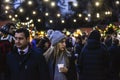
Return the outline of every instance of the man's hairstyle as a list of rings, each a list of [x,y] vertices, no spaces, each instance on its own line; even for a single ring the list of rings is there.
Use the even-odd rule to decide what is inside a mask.
[[[15,29],[16,27],[17,26],[13,23],[8,23],[4,26],[7,26],[10,30],[10,28],[12,25]]]
[[[10,34],[12,33],[9,33],[9,29],[10,29],[12,25],[15,29],[16,27],[17,26],[13,23],[8,23],[4,25],[0,28],[0,31],[5,34]]]
[[[19,28],[21,29],[17,29],[15,33],[24,33],[24,34],[27,39],[30,35],[28,30],[24,28]]]

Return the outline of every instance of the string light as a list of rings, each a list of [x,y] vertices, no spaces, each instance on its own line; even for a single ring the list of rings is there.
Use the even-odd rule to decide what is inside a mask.
[[[24,11],[23,8],[21,8],[18,10],[22,13]]]
[[[91,14],[88,14],[88,17],[91,17]]]
[[[112,12],[108,11],[108,15],[112,14],[110,13]]]
[[[5,13],[7,14],[8,12],[6,9]]]
[[[41,22],[41,19],[38,19],[38,22]]]
[[[98,6],[96,7],[100,6],[100,3],[99,2],[95,2],[95,6]]]
[[[44,2],[49,2],[49,0],[44,0]]]
[[[100,18],[100,14],[98,12],[96,15],[97,18]]]
[[[12,18],[12,21],[15,21],[15,18]]]
[[[15,17],[18,17],[17,13],[16,15],[15,13]]]
[[[118,1],[114,2],[118,5],[120,4],[120,2]]]
[[[77,20],[75,19],[73,19],[73,22],[77,22]]]
[[[12,18],[11,14],[10,16],[9,14],[9,18]]]
[[[89,18],[93,16],[91,14],[88,14],[87,10],[85,13],[82,12],[80,13],[79,14],[77,13],[77,15],[78,17],[82,17],[83,16],[84,17],[84,14],[86,15],[87,14],[87,17],[84,18],[84,20],[89,21],[90,19],[92,20],[92,18]],[[104,17],[103,15],[105,15],[108,16],[111,15],[112,13],[111,11],[106,11],[106,12],[104,12],[104,14],[100,14],[100,13],[95,13],[96,15],[95,15],[97,18]],[[6,14],[11,11],[7,11],[11,9],[11,6],[7,5],[5,6],[5,10],[4,13],[6,13]],[[34,0],[32,1],[32,0],[27,0],[27,3],[28,5],[32,5]],[[56,3],[54,1],[50,2],[50,5],[52,7],[56,6]],[[97,7],[101,5],[101,3],[99,1],[96,1],[95,4],[92,5],[98,6]],[[76,2],[73,3],[73,7],[77,7],[78,6],[78,3]],[[114,2],[114,4],[117,4],[117,5],[120,4],[120,1],[118,0]],[[49,16],[50,15],[51,18],[51,14],[48,12],[45,13],[44,15],[46,16]],[[24,9],[20,7],[19,9],[19,12],[24,12]],[[56,14],[56,17],[58,17],[58,18],[62,16],[60,13],[58,13]],[[31,12],[34,15],[37,14],[37,11],[33,11]],[[50,0],[43,0],[44,2],[49,2]],[[14,19],[18,17],[18,15],[16,14],[14,15],[15,18]],[[61,23],[65,23],[65,20],[61,20]],[[77,20],[76,20],[77,18],[76,19],[73,19],[73,22],[77,22]],[[5,2],[10,2],[10,0],[4,0]],[[53,20],[49,20],[50,23],[53,23]],[[9,18],[13,19],[11,15],[9,15]],[[41,22],[41,19],[39,19],[36,21]],[[26,17],[26,20],[29,20],[29,17]],[[71,17],[71,15],[70,16],[69,15],[67,17]],[[25,1],[25,0],[21,0],[21,1]],[[46,11],[49,11],[49,10],[46,10]],[[48,6],[45,6],[48,7]],[[47,9],[47,8],[46,8]],[[48,9],[49,9],[49,8]],[[14,13],[13,13],[14,14]],[[53,16],[52,16],[53,17]]]
[[[57,16],[58,17],[62,16],[58,13]]]
[[[65,21],[63,20],[61,20],[61,23],[65,23]]]
[[[85,20],[88,21],[88,17],[85,17]]]
[[[9,8],[11,7],[7,5],[5,8],[7,10],[11,9]]]
[[[26,17],[26,20],[29,20],[29,17]]]
[[[56,3],[55,5],[55,2],[51,2],[51,6],[54,7],[55,7]]]
[[[33,11],[32,14],[35,15],[36,13],[36,11]]]
[[[10,0],[5,0],[5,4],[6,3],[10,2]]]
[[[34,27],[34,24],[31,24],[32,27]]]
[[[53,23],[53,20],[49,20],[50,23]]]
[[[28,1],[28,5],[32,5],[34,3],[32,1]]]
[[[113,13],[109,11],[107,11],[106,10],[105,15],[109,15]]]
[[[77,3],[73,3],[73,6],[76,7],[79,5]]]
[[[50,14],[47,12],[46,11],[45,16],[48,16]]]
[[[78,14],[79,17],[82,17],[82,14]]]

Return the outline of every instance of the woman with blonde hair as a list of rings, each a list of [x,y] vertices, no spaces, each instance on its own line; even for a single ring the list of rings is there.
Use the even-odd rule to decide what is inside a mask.
[[[43,54],[45,57],[48,64],[49,69],[50,73],[51,80],[76,80],[76,72],[74,59],[71,54],[71,53],[67,51],[66,46],[65,40],[66,36],[62,33],[61,32],[56,30],[57,31],[51,31],[48,37],[50,39],[51,43],[51,47]]]

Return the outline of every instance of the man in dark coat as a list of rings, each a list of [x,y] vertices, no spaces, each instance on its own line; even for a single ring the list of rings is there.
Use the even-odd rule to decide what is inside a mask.
[[[83,48],[81,53],[79,57],[78,64],[80,71],[79,76],[80,74],[80,80],[108,80],[108,76],[109,70],[108,71],[109,63],[109,58],[107,48],[104,47],[106,46],[102,46],[104,45],[100,43],[100,39],[101,35],[100,37],[100,32],[96,30],[95,30],[93,31],[92,31],[88,38],[87,42]]]
[[[120,53],[119,40],[118,39],[114,39],[112,44],[108,49],[110,53],[110,68],[112,80],[120,80],[120,75],[119,77],[120,69]]]
[[[11,47],[12,47],[11,43],[7,40],[0,40],[0,80],[5,80],[5,76],[6,68],[6,57],[7,53],[11,51]],[[9,46],[9,47],[8,48],[8,46]]]
[[[49,79],[49,75],[48,71],[49,71],[46,64],[45,59],[41,54],[40,52],[36,50],[31,47],[30,46],[29,44],[30,40],[29,35],[29,31],[27,29],[21,28],[17,30],[16,29],[15,36],[15,44],[16,48],[10,53],[7,56],[7,61],[8,73],[6,77],[9,80],[51,80]]]

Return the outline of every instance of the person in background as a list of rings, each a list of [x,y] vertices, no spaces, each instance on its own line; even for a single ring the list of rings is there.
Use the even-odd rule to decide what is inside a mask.
[[[114,39],[111,46],[108,48],[108,50],[110,54],[110,67],[111,75],[112,79],[110,80],[120,80],[120,75],[119,77],[120,69],[120,51],[119,40],[118,39]]]
[[[14,36],[16,29],[16,25],[13,23],[6,23],[8,24],[4,25],[8,27],[8,31],[10,35]]]
[[[31,42],[31,44],[33,48],[37,48],[37,46],[40,40],[39,34],[37,32]]]
[[[7,59],[7,64],[8,70],[6,78],[8,80],[50,80],[49,76],[49,72],[48,67],[45,60],[44,56],[42,55],[41,54],[38,50],[37,52],[37,49],[32,48],[29,44],[30,44],[30,35],[28,30],[23,28],[19,28],[21,29],[17,29],[15,33],[15,47],[9,54],[8,52]]]
[[[100,41],[101,35],[99,31],[97,30],[93,30],[90,34],[88,38],[87,42],[84,46],[82,50],[80,56],[79,54],[78,63],[78,68],[80,72],[79,73],[79,80],[110,80],[108,79],[109,73],[109,53],[107,49]]]
[[[50,46],[50,41],[47,37],[43,37],[43,39],[42,37],[38,44],[38,46],[37,46],[40,51],[42,51],[43,54]]]
[[[66,40],[66,47],[68,51],[73,52],[73,46],[74,48],[73,42],[73,38],[69,35],[67,35]],[[72,53],[72,55],[73,55],[73,54]]]
[[[84,45],[82,42],[82,37],[79,35],[80,36],[76,37],[76,41],[74,47],[74,52],[76,59],[77,59],[80,54],[82,49]]]
[[[112,44],[112,38],[111,34],[107,34],[105,40],[105,44],[107,47],[108,49]]]
[[[0,28],[0,31],[4,34],[1,36],[1,40],[8,40],[14,47],[14,42],[15,38],[14,37],[14,33],[16,29],[16,27],[14,23],[8,23],[4,25]]]
[[[50,77],[51,79],[49,80],[76,80],[76,75],[75,62],[72,55],[71,54],[66,48],[66,38],[65,40],[66,36],[64,34],[59,31],[55,30],[57,31],[52,31],[48,33],[51,33],[47,35],[50,37],[48,37],[51,43],[51,45],[49,49],[43,54],[45,56],[47,63],[49,67]]]
[[[7,40],[0,40],[0,80],[5,80],[6,66],[6,57],[7,53],[8,53],[12,50],[11,46],[12,47],[11,43]]]

